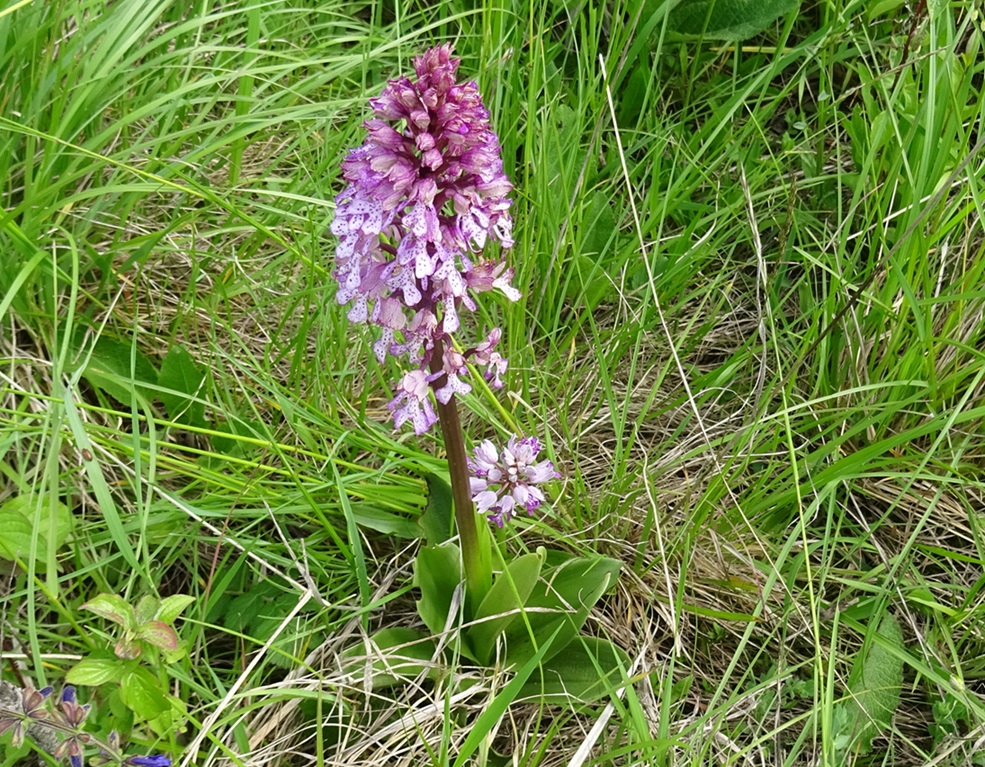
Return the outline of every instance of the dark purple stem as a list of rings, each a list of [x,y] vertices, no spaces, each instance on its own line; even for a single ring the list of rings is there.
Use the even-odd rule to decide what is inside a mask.
[[[452,396],[446,405],[436,400],[436,409],[445,445],[453,498],[456,524],[460,540],[467,591],[467,602],[474,610],[491,586],[491,567],[488,540],[482,540],[476,522],[476,515],[471,495],[468,466],[463,433],[457,407],[456,397]],[[443,344],[440,339],[434,345],[430,366],[433,374],[442,371]],[[435,390],[443,386],[443,378],[439,377],[432,385]]]

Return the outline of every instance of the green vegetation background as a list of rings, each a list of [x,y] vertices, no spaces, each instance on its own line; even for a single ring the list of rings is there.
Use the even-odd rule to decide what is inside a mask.
[[[605,708],[510,706],[508,716],[480,720],[478,763],[566,764],[586,742],[597,764],[928,764],[971,764],[985,731],[985,430],[985,343],[982,18],[974,2],[808,2],[747,41],[675,40],[660,2],[401,3],[28,0],[0,8],[0,552],[4,681],[59,684],[81,658],[112,660],[117,626],[79,608],[98,593],[196,597],[176,623],[185,655],[143,660],[141,680],[85,687],[96,731],[117,728],[139,745],[185,756],[185,764],[450,764],[509,673],[474,669],[371,694],[338,656],[376,628],[417,626],[409,574],[430,472],[441,471],[439,438],[392,433],[385,408],[396,371],[373,361],[368,332],[350,326],[333,298],[331,221],[341,156],[361,140],[368,99],[427,46],[449,39],[483,90],[515,189],[516,246],[508,256],[524,301],[484,303],[477,324],[501,323],[511,366],[506,390],[467,397],[469,439],[537,433],[564,475],[546,515],[515,527],[507,544],[516,553],[541,545],[602,553],[625,562],[619,587],[589,623],[634,658],[632,689]]]

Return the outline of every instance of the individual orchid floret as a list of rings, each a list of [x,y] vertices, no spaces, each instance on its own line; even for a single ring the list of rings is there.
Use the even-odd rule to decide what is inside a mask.
[[[391,79],[379,97],[369,100],[375,116],[364,124],[368,134],[364,143],[351,151],[341,165],[347,186],[336,198],[336,213],[330,229],[338,239],[336,255],[337,302],[350,305],[349,320],[370,323],[381,329],[372,348],[381,362],[387,354],[405,358],[433,383],[434,395],[443,403],[471,389],[462,378],[467,372],[466,359],[473,354],[495,386],[506,366],[506,360],[482,345],[456,344],[454,336],[461,328],[460,310],[476,310],[474,295],[498,289],[512,302],[521,296],[509,283],[513,273],[501,258],[485,259],[481,252],[492,241],[505,250],[513,245],[509,194],[512,187],[503,169],[499,143],[475,82],[456,82],[459,60],[452,56],[450,44],[432,48],[413,62],[416,77]],[[407,421],[425,430],[433,423],[424,404],[429,392],[419,390],[420,376],[410,381],[405,377],[391,407],[396,427]]]
[[[488,335],[486,340],[477,345],[473,351],[473,360],[475,364],[487,367],[484,376],[493,388],[502,388],[503,384],[501,378],[507,367],[507,360],[494,350],[502,336],[500,328],[494,328]]]
[[[394,417],[394,426],[398,429],[407,421],[411,422],[414,427],[415,433],[420,434],[424,433],[438,420],[428,396],[431,377],[421,370],[413,370],[404,375],[398,388],[397,396],[387,405]]]
[[[525,509],[529,516],[546,500],[538,485],[560,476],[550,460],[536,461],[541,448],[539,441],[534,437],[520,438],[513,436],[500,453],[491,441],[486,440],[478,445],[468,463],[472,475],[470,479],[472,498],[479,512],[487,514],[489,520],[501,528],[516,515],[518,509]]]

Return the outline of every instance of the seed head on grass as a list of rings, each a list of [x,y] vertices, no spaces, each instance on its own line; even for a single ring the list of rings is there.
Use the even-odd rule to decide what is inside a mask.
[[[475,311],[474,294],[497,289],[515,302],[521,295],[509,284],[513,274],[502,259],[486,260],[480,255],[490,240],[505,249],[513,246],[509,192],[513,189],[503,169],[500,146],[475,82],[458,83],[455,78],[460,61],[452,56],[450,44],[432,48],[414,61],[416,78],[391,79],[380,96],[369,101],[375,116],[364,124],[368,134],[364,143],[350,152],[341,165],[348,186],[336,197],[336,213],[330,230],[339,240],[336,253],[337,302],[350,305],[349,320],[376,325],[381,330],[373,348],[381,363],[387,354],[404,358],[417,368],[405,373],[389,406],[396,429],[409,420],[418,434],[425,432],[437,421],[430,400],[431,391],[445,405],[453,395],[468,393],[467,360],[482,366],[491,385],[498,386],[507,362],[494,350],[502,334],[497,327],[475,346],[459,351],[454,341],[462,307]]]

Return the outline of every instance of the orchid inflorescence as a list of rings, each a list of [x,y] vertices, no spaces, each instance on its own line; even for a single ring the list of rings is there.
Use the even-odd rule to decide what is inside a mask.
[[[501,528],[516,515],[518,509],[523,509],[531,516],[544,500],[544,494],[537,485],[560,476],[551,460],[536,461],[541,447],[536,437],[512,437],[500,453],[491,441],[485,440],[476,447],[468,463],[472,475],[471,482],[472,497],[480,513],[486,513],[489,520]]]
[[[448,410],[455,395],[469,393],[467,363],[480,366],[493,388],[500,388],[508,362],[495,350],[503,333],[496,327],[472,347],[457,342],[461,308],[476,310],[473,295],[496,289],[515,302],[521,294],[509,284],[513,274],[502,258],[487,261],[481,254],[489,241],[496,241],[504,251],[513,245],[509,194],[513,187],[504,172],[499,143],[475,82],[457,83],[456,74],[460,63],[447,44],[430,49],[414,61],[416,78],[392,78],[379,97],[369,100],[375,116],[364,124],[369,136],[341,163],[347,186],[336,198],[336,213],[330,229],[339,240],[336,255],[337,302],[350,305],[349,320],[374,325],[380,329],[373,348],[381,363],[388,354],[404,358],[416,367],[404,373],[388,406],[397,429],[409,421],[419,435],[439,420],[431,397]],[[558,476],[551,461],[535,462],[540,446],[535,438],[512,438],[501,455],[488,440],[478,447],[473,459],[467,459],[457,418],[441,414],[453,488],[460,488],[455,505],[465,549],[471,548],[472,500],[500,528],[522,508],[531,513],[545,498],[536,485]],[[466,477],[466,461],[473,477]]]
[[[105,742],[100,741],[84,730],[85,721],[91,706],[79,704],[74,686],[66,685],[57,699],[57,705],[52,705],[54,687],[48,686],[37,690],[29,683],[24,689],[7,687],[13,689],[16,702],[9,704],[0,703],[0,735],[10,731],[12,735],[12,745],[17,749],[29,735],[56,759],[67,759],[71,767],[83,767],[86,748],[98,748],[98,754],[91,760],[93,764],[118,765],[125,767],[171,767],[171,759],[165,755],[127,756],[121,754],[119,736],[112,731]],[[39,731],[45,732],[44,736],[39,735]]]
[[[417,77],[391,79],[380,96],[369,101],[376,116],[364,123],[369,135],[363,144],[350,152],[341,166],[348,185],[336,198],[336,212],[330,231],[340,239],[336,253],[337,302],[352,305],[347,316],[354,322],[372,323],[381,329],[373,350],[381,363],[387,354],[405,358],[417,368],[405,373],[389,406],[396,428],[409,421],[418,435],[425,432],[437,421],[430,392],[443,404],[472,389],[466,381],[468,361],[485,369],[485,377],[498,389],[507,361],[495,350],[502,332],[494,327],[481,342],[467,348],[456,344],[454,335],[460,328],[459,310],[477,308],[471,295],[496,289],[515,302],[521,294],[510,285],[512,273],[503,260],[485,260],[480,253],[490,239],[509,249],[513,245],[509,192],[513,189],[503,169],[500,146],[475,82],[456,83],[459,60],[452,57],[450,44],[432,48],[413,62]]]

